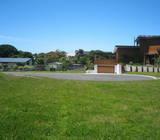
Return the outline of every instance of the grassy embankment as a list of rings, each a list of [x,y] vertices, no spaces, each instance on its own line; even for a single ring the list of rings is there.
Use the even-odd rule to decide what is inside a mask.
[[[128,74],[132,74],[145,75],[159,77],[160,79],[160,72],[128,72]]]

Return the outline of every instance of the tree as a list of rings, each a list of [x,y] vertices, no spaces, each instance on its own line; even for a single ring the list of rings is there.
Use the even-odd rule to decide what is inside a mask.
[[[4,44],[0,45],[0,57],[14,57],[18,54],[18,50],[13,46],[8,44]]]
[[[19,57],[26,58],[24,57],[29,58],[33,58],[33,56],[31,52],[29,52],[19,51],[17,56]]]
[[[45,63],[45,54],[44,53],[40,53],[38,54],[34,54],[35,64],[44,65]]]
[[[159,68],[160,64],[160,48],[157,49],[158,55],[158,56],[155,60],[155,62]]]
[[[160,48],[157,49],[158,55],[160,55]]]
[[[155,62],[159,68],[160,64],[160,56],[156,58]]]
[[[47,63],[58,61],[59,61],[60,58],[65,57],[66,57],[66,52],[58,50],[54,51],[52,51],[48,53],[44,54],[46,55]]]
[[[38,64],[45,64],[54,62],[59,61],[60,61],[61,58],[66,57],[66,52],[58,50],[54,51],[53,51],[46,53],[42,53],[36,54],[34,55],[35,59],[35,62]]]
[[[84,50],[82,49],[77,50],[75,52],[76,56],[83,56],[84,54]]]
[[[95,59],[112,59],[116,56],[111,52],[104,52],[100,50],[93,50],[89,52],[89,57],[92,62],[93,63]]]

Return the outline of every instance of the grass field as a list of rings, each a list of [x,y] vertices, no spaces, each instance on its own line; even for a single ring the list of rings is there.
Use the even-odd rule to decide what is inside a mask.
[[[0,74],[0,140],[43,140],[64,140],[68,139],[75,140],[95,140],[99,139],[102,140],[111,139],[120,140],[118,139],[127,140],[145,140],[149,139],[158,140],[160,139],[160,80],[131,82],[98,82],[76,81],[58,80],[43,78],[37,78],[11,77]]]

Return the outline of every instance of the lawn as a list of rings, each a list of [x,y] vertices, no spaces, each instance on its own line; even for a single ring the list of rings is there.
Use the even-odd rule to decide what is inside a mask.
[[[132,74],[145,75],[151,76],[160,77],[160,72],[128,72],[128,74]]]
[[[85,140],[83,139],[92,140],[120,139],[125,140],[127,139],[132,140],[145,140],[149,139],[158,140],[160,139],[160,80],[127,82],[96,82],[80,81],[58,80],[43,78],[30,78],[6,76],[7,75],[0,74],[0,140],[38,140],[42,139],[47,140],[64,140],[68,139],[75,140]]]

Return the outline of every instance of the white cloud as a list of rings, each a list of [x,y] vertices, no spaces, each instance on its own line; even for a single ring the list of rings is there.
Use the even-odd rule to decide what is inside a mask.
[[[70,52],[66,54],[68,55],[66,56],[75,56],[75,52]]]

